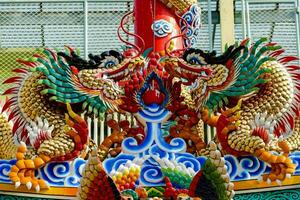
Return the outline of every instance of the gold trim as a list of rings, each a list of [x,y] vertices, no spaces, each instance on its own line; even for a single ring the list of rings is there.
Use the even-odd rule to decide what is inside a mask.
[[[28,193],[42,195],[51,195],[68,196],[72,197],[76,196],[77,190],[77,186],[76,188],[70,187],[55,187],[51,186],[50,189],[46,190],[42,190],[39,192],[34,191],[33,187],[31,190],[29,190],[25,187],[27,186],[21,185],[17,190],[13,184],[8,184],[0,183],[0,191],[12,192],[21,193]]]
[[[234,184],[234,190],[239,191],[244,190],[257,189],[266,188],[281,187],[275,182],[271,182],[273,183],[269,184],[266,182],[260,182],[257,180],[246,180],[248,181],[243,181],[233,182]],[[283,181],[281,186],[285,186],[298,185],[300,184],[300,176],[292,176],[291,179],[287,179]]]

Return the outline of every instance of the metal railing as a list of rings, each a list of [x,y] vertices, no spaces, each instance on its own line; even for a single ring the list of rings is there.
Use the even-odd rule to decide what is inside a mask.
[[[86,113],[82,113],[81,116],[81,117],[85,119],[88,125],[89,135],[89,137],[93,139],[96,144],[101,144],[106,137],[111,135],[112,131],[112,129],[106,125],[107,123],[108,118],[106,115],[103,120],[101,120],[97,117],[95,116],[91,117],[84,114]],[[116,113],[113,113],[112,115],[112,119],[116,120],[117,122],[120,121],[126,120],[130,123],[131,127],[133,127],[137,126],[137,122],[133,115],[128,114],[128,115]]]
[[[241,0],[236,2],[236,38],[240,40],[244,38],[249,37],[255,40],[261,37],[268,37],[270,41],[275,42],[283,46],[287,54],[300,57],[300,18],[299,14],[300,8],[300,0]]]
[[[114,49],[121,50],[122,43],[118,39],[117,34],[117,28],[122,16],[127,12],[133,9],[133,0],[116,0],[112,1],[104,0],[74,0],[70,1],[64,0],[0,0],[0,82],[12,75],[11,70],[19,66],[15,61],[16,58],[22,58],[30,56],[29,52],[35,48],[46,47],[62,49],[65,44],[79,49],[83,57],[87,58],[88,53],[98,54],[106,50]],[[202,8],[202,28],[200,32],[197,47],[208,50],[215,49],[220,50],[220,36],[219,25],[213,19],[211,14],[216,8],[216,2],[211,0],[202,0],[198,2]],[[132,42],[134,39],[125,35],[121,36]],[[6,86],[0,85],[0,92],[4,90]],[[133,31],[133,25],[128,25],[129,30]]]

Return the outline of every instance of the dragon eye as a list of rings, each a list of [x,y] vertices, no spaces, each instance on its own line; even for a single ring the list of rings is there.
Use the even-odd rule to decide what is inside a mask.
[[[101,59],[101,64],[98,66],[101,68],[111,68],[119,64],[119,60],[113,56],[106,56],[102,61]]]
[[[204,65],[208,63],[206,63],[204,58],[198,54],[194,53],[190,54],[189,54],[186,59],[187,62],[192,65]]]
[[[200,59],[195,58],[193,58],[189,60],[189,63],[193,65],[201,64],[202,63],[198,60]]]

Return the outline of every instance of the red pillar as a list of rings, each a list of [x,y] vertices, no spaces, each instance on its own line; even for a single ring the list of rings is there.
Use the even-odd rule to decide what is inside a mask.
[[[159,52],[164,51],[165,46],[166,42],[168,42],[171,37],[176,36],[181,34],[179,24],[179,20],[174,11],[167,7],[159,0],[135,0],[134,8],[135,24],[134,22],[135,29],[135,33],[144,39],[145,45],[145,50],[149,48],[153,48],[155,52]],[[155,36],[153,31],[151,27],[155,20],[164,20],[171,24],[172,28],[172,32],[166,36],[162,37]],[[174,44],[174,49],[182,49],[183,45],[183,41],[181,37],[173,40]],[[141,42],[136,39],[135,42],[137,45],[141,46]]]

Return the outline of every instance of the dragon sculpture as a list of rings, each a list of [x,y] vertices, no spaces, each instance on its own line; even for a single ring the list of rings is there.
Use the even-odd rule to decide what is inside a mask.
[[[237,156],[251,154],[268,163],[272,166],[272,170],[270,174],[263,177],[265,180],[274,181],[276,180],[280,182],[291,175],[296,167],[288,157],[289,150],[298,150],[299,132],[293,130],[298,126],[299,104],[299,79],[298,66],[288,63],[294,61],[299,60],[295,57],[290,56],[278,58],[284,52],[281,47],[273,43],[262,44],[267,40],[263,38],[251,46],[248,39],[244,41],[239,45],[229,47],[225,53],[218,57],[214,53],[206,53],[201,50],[195,49],[190,49],[185,52],[181,58],[169,58],[165,63],[165,69],[175,76],[185,78],[187,82],[184,84],[191,84],[191,93],[195,102],[197,112],[201,115],[202,120],[206,123],[217,128],[217,139],[224,154],[231,154]],[[205,80],[195,72],[204,66],[208,67],[213,70],[211,77]],[[284,153],[279,156],[274,155],[268,150],[276,150]]]
[[[284,51],[280,46],[262,39],[253,44],[247,39],[238,44],[228,47],[224,54],[217,56],[215,52],[206,52],[190,47],[195,43],[200,24],[200,9],[194,0],[163,0],[159,1],[137,0],[135,4],[135,11],[124,16],[118,31],[120,39],[133,47],[121,52],[111,50],[98,55],[89,54],[89,60],[83,60],[73,48],[66,47],[64,52],[58,52],[45,48],[28,60],[18,60],[24,67],[13,70],[20,75],[7,79],[4,83],[14,85],[2,94],[9,96],[2,109],[2,113],[7,112],[8,117],[0,116],[0,159],[10,159],[16,157],[16,163],[11,169],[9,176],[17,188],[21,185],[38,190],[48,188],[47,183],[41,179],[36,178],[34,171],[50,162],[70,160],[88,154],[89,159],[84,170],[78,194],[79,199],[114,199],[129,198],[133,199],[149,197],[149,191],[136,185],[141,175],[141,165],[146,162],[154,163],[161,168],[166,186],[162,193],[170,199],[196,197],[222,199],[232,199],[234,195],[233,186],[227,173],[224,158],[220,155],[231,154],[236,156],[245,155],[253,155],[271,166],[271,172],[263,176],[263,180],[280,182],[292,175],[296,168],[288,156],[290,151],[298,149],[299,137],[299,103],[300,99],[299,66],[290,63],[298,59],[291,56],[281,56]],[[156,146],[161,150],[168,149],[173,156],[185,152],[195,156],[204,155],[208,157],[203,168],[199,172],[191,170],[179,163],[168,161],[158,156],[145,155],[130,160],[116,171],[108,172],[107,168],[110,158],[130,154],[139,155],[149,151],[148,147]],[[106,138],[97,150],[92,150],[96,146],[88,136],[88,126],[84,119],[78,114],[83,112],[106,120],[107,125],[112,128],[112,134]],[[217,129],[215,142],[206,145],[203,140],[203,122]],[[107,116],[114,112],[133,115],[137,118],[137,125],[132,126],[128,120],[118,121]],[[123,28],[132,15],[135,19],[135,34],[130,33]],[[128,43],[121,38],[120,30],[137,39],[134,44]],[[152,14],[144,9],[157,10],[154,23]],[[278,155],[272,154],[272,149],[283,154]],[[100,196],[104,191],[108,196]],[[13,122],[12,128],[8,122]]]
[[[113,77],[118,78],[126,74],[125,69],[134,69],[141,63],[139,58],[131,60],[125,59],[121,55],[114,51],[106,52],[87,63],[83,64],[84,60],[80,59],[71,48],[66,48],[65,52],[56,53],[48,49],[43,50],[43,55],[35,55],[29,60],[18,60],[26,67],[13,70],[21,75],[6,80],[5,83],[12,83],[16,85],[4,92],[4,95],[9,95],[11,96],[3,106],[3,113],[10,107],[8,121],[14,121],[12,131],[14,140],[20,144],[16,157],[18,161],[12,168],[10,173],[10,177],[17,187],[24,183],[29,189],[33,186],[36,190],[47,187],[47,184],[42,181],[34,178],[33,170],[42,166],[51,161],[59,161],[70,160],[77,157],[87,149],[88,135],[87,124],[81,117],[72,111],[70,104],[75,105],[82,103],[83,109],[87,108],[88,112],[92,112],[99,117],[108,110],[115,109],[121,102],[118,86],[112,80],[102,78],[102,76]],[[3,137],[9,138],[6,125],[2,133]],[[31,149],[26,155],[26,145],[30,145]],[[1,148],[7,149],[5,142]],[[117,69],[112,70],[110,66],[117,67]],[[7,158],[13,155],[6,154]],[[90,69],[94,66],[98,67],[94,69]],[[72,66],[76,63],[76,67]],[[83,66],[87,68],[80,68]]]

